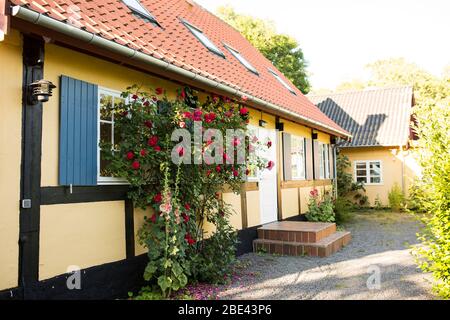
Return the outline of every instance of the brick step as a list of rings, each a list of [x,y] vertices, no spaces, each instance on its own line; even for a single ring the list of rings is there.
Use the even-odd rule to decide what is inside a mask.
[[[316,243],[336,232],[336,225],[333,223],[309,222],[287,221],[281,221],[268,224],[258,228],[258,239],[275,240],[289,242]]]
[[[264,251],[271,254],[275,254],[295,256],[299,256],[306,255],[310,256],[327,257],[335,253],[350,242],[351,238],[350,232],[340,231],[326,237],[315,243],[301,242],[290,242],[275,240],[259,239],[253,240],[253,251],[255,252]]]

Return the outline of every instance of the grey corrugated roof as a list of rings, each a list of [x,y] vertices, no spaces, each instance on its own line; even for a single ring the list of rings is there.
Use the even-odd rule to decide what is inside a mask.
[[[413,89],[410,85],[401,87],[396,87],[382,88],[323,95],[312,95],[307,97],[318,106],[321,111],[343,128],[351,133],[353,137],[351,142],[341,141],[338,143],[344,147],[375,146],[393,146],[406,145],[409,136],[410,118],[411,110],[413,102]]]

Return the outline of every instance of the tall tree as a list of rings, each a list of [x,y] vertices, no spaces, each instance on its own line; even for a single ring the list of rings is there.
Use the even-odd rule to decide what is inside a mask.
[[[240,32],[245,37],[269,60],[300,90],[305,94],[309,92],[310,86],[306,69],[307,65],[302,51],[297,41],[289,35],[281,34],[277,33],[273,22],[269,22],[246,15],[237,14],[230,6],[218,8],[218,14],[221,19],[228,23]]]

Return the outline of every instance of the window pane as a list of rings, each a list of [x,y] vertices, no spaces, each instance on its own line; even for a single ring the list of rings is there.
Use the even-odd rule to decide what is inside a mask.
[[[357,182],[360,182],[367,183],[367,181],[366,177],[357,177]]]
[[[112,174],[108,168],[107,168],[110,163],[110,161],[105,159],[106,153],[110,151],[102,151],[104,150],[100,151],[100,176],[103,177],[111,177],[112,175]]]
[[[370,180],[371,183],[381,183],[381,178],[379,177],[371,177]]]
[[[100,97],[100,119],[103,120],[112,121],[112,96],[103,94],[101,94]]]
[[[366,170],[357,170],[356,173],[357,176],[366,176],[367,173]]]
[[[124,111],[124,107],[125,101],[123,98],[118,97],[114,97],[114,112],[115,114],[122,113]]]
[[[100,142],[107,143],[112,143],[112,124],[108,123],[105,123],[101,122],[100,125]]]
[[[358,169],[362,169],[366,170],[366,163],[356,163],[356,168]]]
[[[120,149],[121,136],[120,131],[115,125],[114,127],[114,144],[113,149],[117,151]]]

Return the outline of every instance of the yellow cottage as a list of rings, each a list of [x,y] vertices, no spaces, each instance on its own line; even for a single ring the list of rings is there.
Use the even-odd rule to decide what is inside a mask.
[[[103,127],[113,128],[113,121],[103,121],[99,115],[103,97],[114,100],[128,85],[139,84],[166,88],[169,95],[175,95],[178,88],[188,85],[206,94],[216,94],[239,100],[244,95],[251,117],[250,123],[260,135],[272,137],[275,170],[244,185],[242,194],[223,193],[223,199],[233,205],[236,213],[231,219],[241,241],[238,253],[251,251],[257,227],[268,222],[287,219],[299,219],[306,210],[308,194],[313,187],[331,190],[334,173],[334,144],[337,138],[347,139],[351,135],[327,117],[234,29],[192,1],[181,0],[127,1],[115,0],[104,2],[82,0],[75,3],[71,1],[17,0],[0,0],[0,83],[3,91],[0,97],[0,239],[0,299],[85,298],[105,298],[120,297],[142,285],[142,274],[147,261],[145,251],[135,239],[145,213],[135,209],[127,196],[127,186],[101,174],[102,161],[98,146],[100,139],[113,139],[112,130],[103,133]],[[81,268],[84,279],[82,290],[69,290],[65,282],[73,266]],[[49,82],[55,85],[52,96],[48,96]]]

